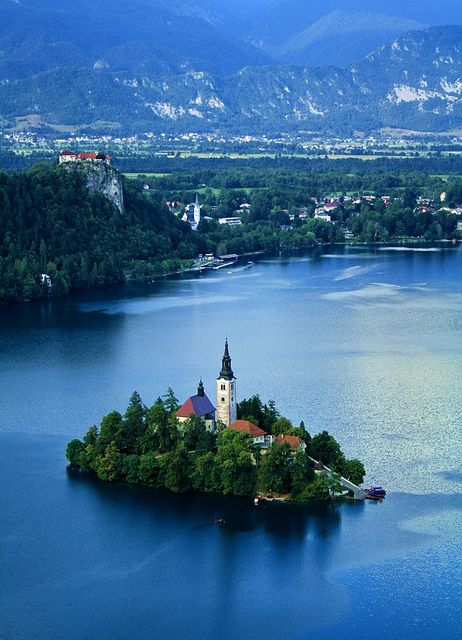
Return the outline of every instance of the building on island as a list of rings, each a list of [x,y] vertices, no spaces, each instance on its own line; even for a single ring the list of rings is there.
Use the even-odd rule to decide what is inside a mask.
[[[222,361],[222,367],[216,382],[217,396],[217,400],[216,419],[227,427],[238,419],[237,418],[236,379],[231,367],[231,358],[229,354],[228,342],[226,339],[224,355]]]
[[[239,419],[230,424],[229,428],[234,431],[248,434],[252,442],[252,447],[266,449],[271,445],[274,439],[274,436],[268,434],[262,429],[250,421]]]
[[[72,151],[68,150],[62,150],[59,155],[59,164],[67,163],[72,162],[102,162],[111,163],[111,155],[101,152],[86,152],[76,153]]]
[[[197,394],[189,397],[175,413],[180,425],[193,415],[203,421],[206,429],[213,432],[227,428],[239,433],[249,434],[252,448],[266,450],[274,443],[280,444],[288,444],[292,453],[299,450],[305,451],[306,445],[301,437],[289,435],[270,435],[260,427],[249,420],[237,419],[237,392],[236,379],[232,369],[228,343],[226,338],[221,370],[216,380],[216,409],[205,392],[203,383],[201,379],[198,386]]]
[[[191,416],[195,416],[201,418],[204,422],[207,429],[215,432],[218,422],[228,428],[231,423],[236,421],[237,417],[236,381],[231,366],[231,359],[229,355],[228,343],[226,339],[224,355],[222,361],[222,367],[216,382],[217,404],[216,410],[205,392],[202,380],[199,382],[197,394],[189,397],[176,412],[176,416],[181,424]]]
[[[207,430],[211,431],[215,431],[215,408],[205,393],[203,382],[200,380],[197,394],[189,397],[177,411],[176,416],[180,424],[186,421],[191,416],[195,416],[202,419]]]
[[[306,444],[301,437],[297,436],[285,435],[277,435],[275,438],[275,442],[280,445],[285,444],[289,444],[291,450],[293,451],[302,450],[304,453],[306,449]]]

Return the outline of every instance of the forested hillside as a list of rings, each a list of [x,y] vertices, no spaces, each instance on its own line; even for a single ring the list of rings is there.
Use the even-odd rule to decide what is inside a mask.
[[[388,161],[362,162],[352,160],[333,163],[319,160],[320,166],[301,169],[290,161],[286,167],[244,168],[238,164],[233,168],[220,168],[203,161],[203,166],[165,175],[145,176],[123,182],[123,213],[100,193],[88,190],[84,171],[69,171],[62,167],[51,168],[40,163],[25,173],[0,174],[0,304],[67,294],[72,291],[100,287],[137,276],[152,277],[190,267],[199,254],[291,253],[327,243],[344,242],[346,236],[352,242],[385,242],[410,239],[428,242],[461,237],[455,226],[462,216],[462,182],[454,177],[411,171],[419,165],[395,165],[392,172]],[[180,219],[186,206],[196,198],[200,194],[202,219],[196,231]],[[327,220],[317,216],[315,212],[334,197],[335,203]],[[219,223],[219,217],[240,216],[242,224],[231,226]],[[165,205],[169,200],[173,213]]]
[[[155,274],[178,268],[180,259],[193,257],[198,251],[189,226],[179,221],[159,203],[144,198],[134,185],[126,184],[124,189],[125,211],[123,215],[105,198],[97,193],[91,193],[86,189],[82,175],[59,168],[49,168],[43,165],[37,165],[28,172],[9,175],[0,173],[0,302],[9,302],[39,298],[48,295],[63,295],[73,290],[97,287],[122,281],[124,277],[124,270],[136,271],[137,261],[147,262]],[[41,284],[39,274],[46,274],[51,278],[52,286],[51,291],[45,282]]]

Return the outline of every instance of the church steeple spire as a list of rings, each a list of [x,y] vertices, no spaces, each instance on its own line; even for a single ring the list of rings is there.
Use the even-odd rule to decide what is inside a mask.
[[[225,345],[224,355],[222,359],[222,368],[219,375],[220,379],[230,380],[234,379],[234,375],[231,366],[231,358],[229,354],[228,342],[226,338]]]
[[[222,360],[222,368],[217,379],[217,404],[216,417],[218,422],[228,426],[234,422],[237,418],[236,380],[231,365],[231,358],[229,354],[228,342],[226,338],[224,354]]]

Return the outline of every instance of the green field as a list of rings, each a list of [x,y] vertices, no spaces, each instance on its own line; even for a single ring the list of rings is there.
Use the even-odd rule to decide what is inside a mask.
[[[136,179],[141,175],[145,176],[149,178],[155,177],[153,178],[164,177],[170,175],[169,173],[142,173],[144,172],[136,173],[126,172],[122,174],[127,178],[130,179]]]

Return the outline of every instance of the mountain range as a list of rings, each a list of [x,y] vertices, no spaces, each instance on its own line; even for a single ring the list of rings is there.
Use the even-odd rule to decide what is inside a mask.
[[[149,130],[208,130],[213,128],[243,132],[269,131],[299,128],[320,131],[367,130],[385,126],[438,131],[450,130],[462,126],[462,25],[462,4],[457,0],[386,1],[370,0],[326,0],[308,3],[301,0],[114,0],[109,4],[103,0],[0,0],[0,124],[4,127],[23,127],[52,130],[139,132]],[[454,26],[429,26],[450,22]]]

